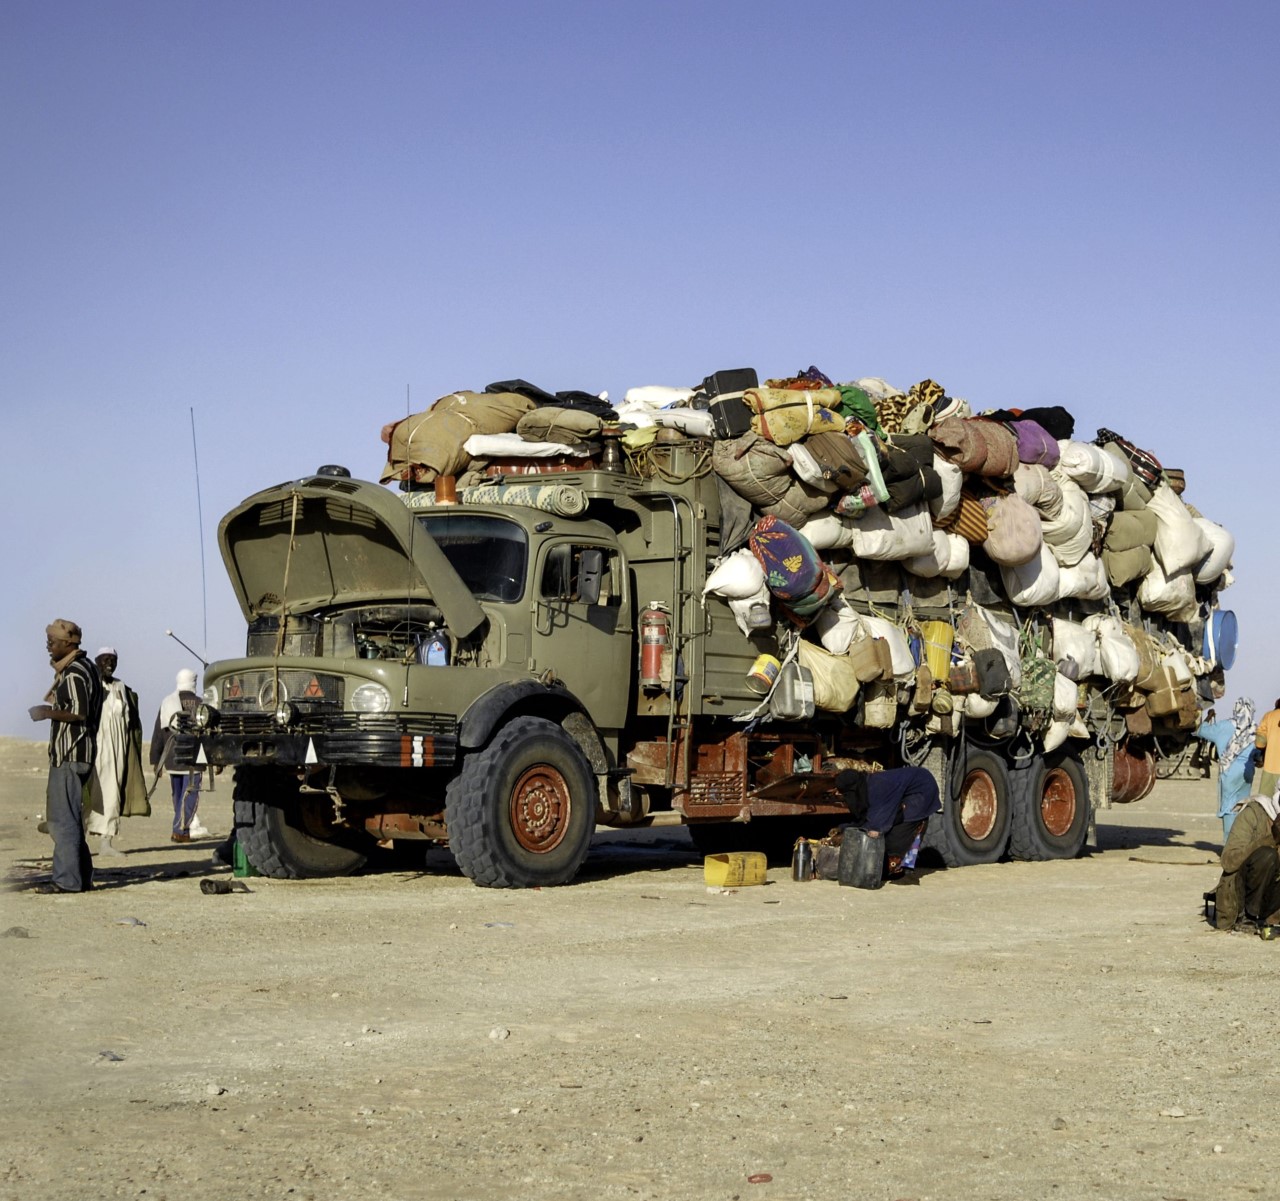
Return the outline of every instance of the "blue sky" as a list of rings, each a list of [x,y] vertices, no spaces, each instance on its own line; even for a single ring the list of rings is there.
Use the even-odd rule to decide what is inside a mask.
[[[1266,508],[1277,450],[1271,399],[1280,374],[1277,228],[1280,7],[1264,3],[1060,3],[522,4],[73,2],[10,0],[0,7],[0,416],[3,434],[0,637],[18,683],[0,704],[0,733],[43,737],[24,715],[48,684],[42,629],[55,614],[80,621],[90,650],[111,642],[149,714],[190,659],[164,632],[203,648],[211,659],[240,653],[244,629],[216,549],[217,519],[250,492],[336,461],[374,479],[382,463],[381,425],[450,391],[519,375],[552,389],[693,383],[717,368],[751,364],[768,376],[815,364],[839,379],[881,374],[902,388],[929,376],[978,407],[1064,403],[1085,439],[1106,424],[1187,472],[1187,499],[1236,534],[1235,585],[1223,598],[1241,616],[1242,652],[1227,685],[1267,706],[1280,694],[1280,659],[1267,638],[1278,581]],[[203,588],[190,413],[197,428],[207,588]]]

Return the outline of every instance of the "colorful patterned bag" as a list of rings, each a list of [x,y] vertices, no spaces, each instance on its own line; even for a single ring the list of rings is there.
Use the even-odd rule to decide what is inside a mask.
[[[774,596],[785,602],[803,601],[822,585],[826,565],[806,537],[792,526],[774,516],[766,516],[757,521],[748,541],[749,547],[764,569],[766,585]]]

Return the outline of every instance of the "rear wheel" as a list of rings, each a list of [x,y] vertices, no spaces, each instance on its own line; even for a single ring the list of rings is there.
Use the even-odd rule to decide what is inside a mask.
[[[1034,759],[1028,768],[1018,773],[1010,846],[1011,855],[1018,859],[1035,861],[1074,858],[1081,853],[1087,836],[1091,807],[1086,773],[1078,757],[1063,751]]]
[[[487,747],[468,756],[446,792],[446,820],[450,847],[461,870],[479,886],[514,888],[564,884],[575,876],[586,857],[595,825],[596,803],[595,777],[580,747],[559,724],[540,718],[518,717],[499,730]]]
[[[1013,805],[1009,770],[1005,761],[992,751],[967,749],[955,761],[950,774],[950,783],[941,813],[930,817],[924,846],[934,849],[949,867],[994,863],[1002,857],[1009,841]]]
[[[249,863],[263,875],[276,878],[295,879],[348,875],[364,866],[368,857],[359,844],[366,840],[333,824],[332,805],[326,794],[301,794],[296,780],[289,774],[275,769],[239,767],[236,771],[234,794],[236,837]]]

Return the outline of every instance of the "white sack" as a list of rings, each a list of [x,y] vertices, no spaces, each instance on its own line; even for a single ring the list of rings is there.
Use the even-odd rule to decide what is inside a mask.
[[[659,426],[677,429],[691,437],[700,438],[714,438],[714,425],[712,416],[708,410],[678,407],[657,409],[652,412],[653,421]]]
[[[1091,552],[1085,554],[1076,565],[1059,568],[1059,594],[1062,599],[1073,598],[1091,600],[1106,600],[1111,594],[1104,563]]]
[[[526,441],[514,432],[494,434],[474,434],[465,440],[462,449],[473,458],[491,459],[524,458],[542,458],[564,456],[580,456],[581,448],[558,442],[534,442]]]
[[[1014,490],[1020,497],[1039,511],[1044,518],[1057,518],[1062,507],[1062,492],[1060,484],[1049,469],[1040,464],[1020,464],[1015,470],[1013,477]]]
[[[930,515],[937,520],[944,520],[954,513],[960,502],[961,491],[964,483],[964,475],[959,466],[935,453],[933,457],[933,468],[940,478],[942,485],[941,495],[928,502]]]
[[[709,593],[715,593],[727,599],[741,599],[756,596],[765,585],[765,572],[758,559],[748,548],[743,547],[728,556],[711,571],[704,586],[703,598]]]
[[[917,555],[929,553],[933,545],[933,526],[926,507],[918,503],[905,507],[892,515],[878,505],[852,523],[850,546],[858,558],[878,560],[901,560]]]
[[[651,410],[673,405],[686,403],[695,394],[693,389],[654,385],[633,387],[627,390],[623,398],[623,404]]]
[[[1059,479],[1062,496],[1062,506],[1058,517],[1043,520],[1043,536],[1055,559],[1061,566],[1071,566],[1079,562],[1091,545],[1093,532],[1091,512],[1087,495],[1079,486],[1069,479]]]
[[[1055,470],[1070,479],[1086,491],[1093,493],[1105,493],[1117,491],[1130,474],[1128,464],[1112,453],[1092,444],[1071,440],[1059,440],[1060,458]]]
[[[790,459],[793,471],[800,480],[824,492],[834,492],[838,490],[838,485],[835,481],[827,479],[811,452],[800,441],[786,447],[786,452]]]
[[[1016,626],[981,606],[971,605],[962,615],[957,632],[962,642],[973,650],[998,649],[1005,661],[1009,672],[1012,686],[1016,689],[1020,685],[1022,677],[1019,647],[1019,633]]]
[[[815,549],[822,550],[837,548],[847,548],[853,545],[853,530],[856,523],[854,519],[842,517],[832,512],[827,512],[811,518],[804,526],[804,535]]]
[[[859,616],[847,603],[843,597],[837,597],[836,600],[825,606],[815,620],[814,625],[822,645],[829,653],[841,655],[846,653],[854,637],[860,630]]]
[[[915,670],[915,663],[906,637],[902,629],[885,619],[869,615],[861,615],[859,619],[864,632],[870,636],[886,639],[890,645],[892,669],[896,678],[905,678],[911,676]]]
[[[1194,576],[1196,583],[1210,584],[1217,580],[1231,564],[1235,546],[1234,536],[1222,526],[1202,517],[1195,517],[1194,520],[1210,544],[1210,551],[1195,565]]]
[[[902,563],[908,572],[925,579],[940,577],[950,579],[956,579],[967,571],[969,566],[969,543],[959,535],[935,529],[933,533],[933,547],[929,553],[910,557]]]
[[[1213,546],[1206,532],[1197,524],[1184,503],[1168,483],[1162,481],[1152,494],[1146,508],[1156,515],[1158,524],[1154,548],[1154,552],[1165,573],[1171,575],[1192,568],[1208,555]]]
[[[1060,666],[1069,658],[1076,663],[1078,678],[1100,673],[1098,646],[1099,636],[1097,631],[1084,625],[1054,616],[1052,620],[1052,643],[1054,660]]]
[[[1138,584],[1137,597],[1140,606],[1150,612],[1162,614],[1174,621],[1191,621],[1198,615],[1198,607],[1196,601],[1194,580],[1189,570],[1184,569],[1167,576],[1159,561],[1153,561],[1152,567]]]
[[[1141,667],[1139,651],[1125,631],[1123,623],[1119,617],[1109,614],[1094,614],[1085,618],[1083,625],[1096,631],[1098,638],[1098,657],[1102,674],[1114,682],[1134,683]]]
[[[1038,556],[1027,563],[1016,566],[1001,566],[1000,572],[1008,598],[1014,604],[1021,607],[1030,607],[1047,605],[1059,599],[1060,568],[1048,544],[1041,546]]]

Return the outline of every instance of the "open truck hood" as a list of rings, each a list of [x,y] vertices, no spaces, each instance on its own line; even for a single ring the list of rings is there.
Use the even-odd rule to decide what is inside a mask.
[[[271,488],[253,495],[221,519],[218,532],[221,554],[246,620],[281,613],[303,613],[335,605],[404,599],[434,601],[454,634],[465,638],[485,620],[482,609],[426,529],[398,497],[379,485],[342,476],[317,475]],[[291,528],[294,548],[289,551]]]

